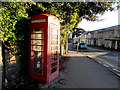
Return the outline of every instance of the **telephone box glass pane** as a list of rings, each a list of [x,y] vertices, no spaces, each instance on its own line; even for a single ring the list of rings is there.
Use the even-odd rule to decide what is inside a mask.
[[[35,51],[43,51],[43,46],[33,46],[32,50],[33,49]]]
[[[52,34],[58,34],[58,30],[57,29],[53,29],[51,30]]]
[[[42,40],[31,40],[31,44],[34,45],[44,45],[44,41]]]
[[[31,34],[31,38],[34,39],[43,39],[43,34]]]
[[[34,51],[34,60],[32,60],[36,63],[39,63],[37,62],[42,63],[43,63],[43,52],[40,52]]]
[[[56,70],[57,72],[57,66],[56,68],[52,68],[51,70],[51,74],[55,72]]]
[[[51,64],[51,68],[52,68],[57,65],[57,62]]]
[[[34,66],[33,72],[37,74],[43,75],[43,71],[42,67],[43,69],[43,64],[35,63],[33,63],[33,68]]]
[[[33,54],[34,52],[34,57],[32,58],[33,60],[33,68],[34,68],[33,72],[39,74],[43,74],[43,52],[34,51]]]
[[[56,61],[57,59],[57,53],[53,54],[52,55],[52,61]]]
[[[58,50],[58,46],[52,46],[51,48],[52,52],[54,50]]]
[[[33,51],[31,51],[31,59],[33,62],[38,61],[40,61],[40,63],[43,63],[43,57],[44,59],[43,52]]]
[[[33,33],[43,33],[43,29],[41,28],[34,28]]]
[[[35,56],[34,55],[34,51],[31,51],[31,57]]]
[[[51,37],[52,40],[55,39],[53,40],[58,39],[58,35],[56,34],[52,34]]]
[[[58,41],[54,40],[52,40],[51,43],[51,45],[58,45]]]

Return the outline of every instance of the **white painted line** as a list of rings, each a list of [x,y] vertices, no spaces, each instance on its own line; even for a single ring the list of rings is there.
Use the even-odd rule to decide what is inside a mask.
[[[110,67],[108,65],[104,64],[102,64],[106,67]]]
[[[99,58],[95,58],[101,61],[106,64],[110,65],[112,67],[116,67],[111,64]]]
[[[120,72],[120,71],[114,68],[113,70],[119,72]]]

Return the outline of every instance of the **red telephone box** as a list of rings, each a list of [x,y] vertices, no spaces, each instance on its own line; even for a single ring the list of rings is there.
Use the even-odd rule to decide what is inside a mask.
[[[30,46],[29,53],[30,51],[29,58],[29,73],[31,77],[44,83],[48,83],[55,79],[59,74],[59,61],[60,45],[60,23],[58,18],[49,14],[39,14],[32,17],[31,16],[30,23]]]

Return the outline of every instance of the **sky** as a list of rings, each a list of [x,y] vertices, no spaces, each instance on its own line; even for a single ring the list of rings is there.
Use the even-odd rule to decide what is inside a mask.
[[[79,27],[85,30],[86,31],[91,31],[103,28],[111,27],[112,26],[118,25],[118,10],[114,11],[111,11],[113,12],[109,11],[105,12],[106,13],[101,16],[100,15],[100,19],[104,19],[103,20],[98,22],[96,21],[92,22],[94,21],[87,21],[84,19],[79,23],[78,27]],[[119,9],[119,11],[120,11],[120,10]],[[120,23],[119,22],[119,24],[120,24]]]

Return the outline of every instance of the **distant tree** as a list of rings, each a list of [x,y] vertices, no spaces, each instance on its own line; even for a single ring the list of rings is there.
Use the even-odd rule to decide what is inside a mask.
[[[73,28],[73,31],[72,38],[74,38],[76,34],[76,37],[80,36],[82,33],[86,32],[84,29],[80,28]]]

